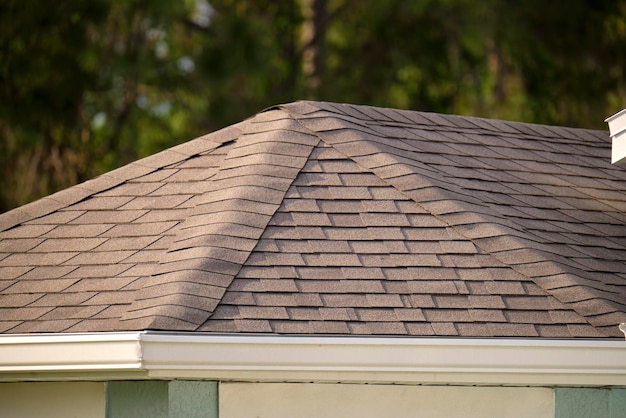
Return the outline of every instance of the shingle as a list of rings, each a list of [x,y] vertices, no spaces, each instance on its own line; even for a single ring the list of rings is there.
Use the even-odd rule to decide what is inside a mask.
[[[426,318],[426,320],[434,324],[434,323],[441,322],[450,323],[450,324],[462,322],[472,322],[472,319],[469,314],[468,310],[462,309],[446,309],[438,308],[436,309],[424,309],[422,310]]]
[[[597,329],[590,325],[584,324],[568,324],[567,327],[571,335],[575,337],[584,338],[602,338],[606,336],[605,334],[601,332]]]
[[[380,281],[376,280],[336,280],[340,278],[338,277],[334,280],[325,279],[323,280],[313,280],[309,279],[305,280],[298,280],[297,286],[300,291],[307,293],[385,293]]]
[[[395,308],[394,311],[397,318],[401,321],[425,321],[425,318],[421,310],[412,308],[411,309],[403,308]]]
[[[506,306],[504,301],[502,297],[498,295],[472,295],[474,294],[468,296],[469,306],[473,308],[501,309]]]
[[[111,238],[107,239],[98,247],[98,251],[109,251],[132,250],[137,250],[145,248],[159,239],[158,236],[149,236],[145,237],[139,237]]]
[[[486,322],[507,322],[507,318],[501,310],[495,309],[470,309],[469,314],[473,321],[485,323]]]
[[[40,333],[44,332],[51,333],[65,332],[80,321],[79,319],[64,319],[60,320],[48,319],[43,321],[34,321],[24,322],[11,330],[12,333]]]
[[[70,265],[89,265],[116,264],[128,258],[136,252],[133,249],[128,251],[116,251],[96,252],[98,251],[90,252],[82,252],[72,257],[65,262]],[[60,265],[62,262],[58,262]]]
[[[311,321],[310,323],[312,334],[349,334],[350,332],[348,326],[345,322],[341,321]]]
[[[323,307],[318,309],[321,317],[324,321],[328,321],[332,320],[337,321],[354,321],[358,319],[356,312],[354,308],[330,307]]]
[[[113,291],[122,289],[137,279],[133,277],[111,277],[109,278],[86,278],[79,281],[76,279],[72,279],[73,286],[67,288],[66,292],[78,292],[101,291]]]
[[[34,256],[28,253],[14,253],[5,258],[0,261],[0,266],[41,266],[61,264],[80,254],[77,252],[54,252],[52,253],[38,253]]]
[[[325,254],[327,253],[321,255],[321,260],[324,266],[362,266],[361,261],[356,254],[347,254],[343,253],[339,254]]]
[[[39,245],[31,249],[32,252],[41,253],[58,251],[59,249],[63,249],[65,251],[88,251],[97,247],[107,240],[104,238],[63,238],[57,239],[51,238],[45,240]]]
[[[374,267],[368,267],[370,268],[362,267],[341,267],[341,274],[347,279],[381,279],[385,278],[382,269]]]
[[[377,335],[402,335],[409,334],[403,323],[399,322],[367,322],[364,326],[362,331],[358,331],[358,333]],[[350,327],[354,326],[358,330],[357,323],[352,323]]]
[[[12,280],[20,276],[21,276],[30,271],[34,268],[30,266],[0,266],[0,280]]]
[[[332,186],[327,189],[331,197],[335,199],[350,199],[369,200],[374,198],[371,192],[372,189],[367,187],[361,186],[340,186],[336,187]],[[362,202],[364,204],[366,203]]]
[[[431,324],[431,325],[435,335],[444,336],[455,336],[459,334],[456,328],[453,323],[449,322],[439,323],[440,322],[435,322]]]
[[[177,221],[165,221],[163,222],[156,222],[136,224],[126,224],[116,225],[110,229],[108,228],[94,236],[112,237],[155,236],[164,233],[176,225]]]
[[[356,313],[359,320],[364,321],[392,322],[397,322],[398,320],[395,313],[393,309],[356,309]]]
[[[513,323],[532,324],[552,324],[553,320],[549,313],[545,311],[536,311],[528,310],[522,311],[508,310],[505,314],[509,321]]]
[[[101,306],[90,306],[86,307],[62,307],[56,308],[48,312],[44,315],[37,319],[43,321],[56,321],[70,319],[78,319],[89,318],[97,314],[105,308]],[[73,322],[70,326],[75,324]],[[68,326],[63,329],[70,327]]]
[[[285,293],[258,293],[254,295],[256,303],[260,306],[299,306],[299,303],[296,299],[295,294]]]
[[[0,232],[0,239],[30,238],[34,238],[42,236],[55,228],[55,225],[25,225],[17,227],[4,231]]]
[[[19,294],[4,294],[0,295],[0,307],[7,308],[19,308],[23,306],[30,305],[34,302],[41,299],[44,293],[33,293],[23,294],[17,293]]]
[[[192,307],[168,304],[166,299],[160,306],[156,306],[148,307],[133,311],[128,311],[122,319],[125,321],[131,321],[135,320],[144,323],[145,319],[149,321],[143,328],[164,329],[168,329],[172,327],[183,330],[192,330],[196,328],[198,323],[202,323],[206,318],[207,314],[205,310]],[[167,315],[158,315],[163,308],[167,308]]]
[[[276,307],[272,306],[268,307],[246,306],[240,306],[239,309],[240,317],[246,319],[288,319],[289,317],[287,310],[283,307]]]
[[[389,294],[375,294],[369,293],[366,295],[366,299],[369,306],[376,307],[403,307],[404,305],[399,295]]]
[[[614,325],[626,320],[624,248],[626,238],[623,191],[626,176],[607,161],[611,145],[597,132],[416,112],[301,101],[265,112],[241,124],[179,146],[1,216],[0,223],[10,229],[0,232],[0,306],[48,310],[42,319],[25,317],[0,323],[0,328],[14,332],[120,330],[146,327],[223,332],[317,333],[569,338],[619,336]]]
[[[24,322],[20,321],[0,320],[0,332],[5,333],[7,333],[13,330],[17,326]]]
[[[297,212],[292,214],[292,217],[295,224],[303,226],[325,226],[332,225],[328,215],[324,213],[301,213]]]
[[[445,309],[450,308],[467,309],[469,305],[469,301],[467,296],[461,295],[447,296],[449,295],[434,295],[433,298],[436,307]]]
[[[535,327],[533,324],[523,324],[501,323],[489,323],[488,328],[490,331],[491,335],[499,337],[534,337],[539,336]]]
[[[29,305],[35,307],[46,307],[69,306],[75,306],[94,296],[95,292],[83,292],[79,293],[53,293],[45,295],[29,295],[30,300]],[[19,305],[20,307],[26,305],[25,301],[21,301]],[[24,308],[20,308],[21,311]]]
[[[292,319],[283,321],[278,320],[274,320],[270,322],[273,332],[281,334],[308,334],[312,333],[312,329],[310,323],[306,321],[299,321]]]
[[[550,310],[549,313],[552,319],[552,322],[557,324],[562,323],[584,323],[586,322],[585,318],[581,315],[572,310],[562,310],[564,311],[556,310]]]
[[[405,327],[409,335],[418,336],[430,336],[435,334],[435,333],[431,324],[426,322],[421,323],[419,322],[408,322],[410,323],[405,323]]]
[[[331,213],[360,213],[366,211],[368,211],[366,203],[358,200],[321,200],[317,203],[319,207],[322,212]]]
[[[135,292],[131,291],[100,291],[92,296],[81,303],[87,305],[104,305],[123,304],[127,304],[131,303],[135,301]],[[85,295],[90,292],[82,292],[75,295]]]
[[[30,220],[24,224],[29,225],[47,225],[62,224],[67,223],[79,217],[85,213],[85,211],[73,210],[68,210],[66,211],[53,212],[44,216]]]
[[[14,294],[36,294],[60,292],[66,289],[76,282],[78,279],[57,279],[53,280],[21,280],[17,282],[12,286],[6,287],[2,292],[7,295]]]
[[[178,195],[162,196],[141,196],[133,198],[119,208],[121,210],[135,210],[144,209],[148,210],[153,209],[169,209],[178,207],[182,205],[192,197],[192,194],[176,194]]]
[[[349,308],[362,307],[366,307],[370,306],[365,294],[325,294],[321,295],[324,306],[329,307],[344,307]]]
[[[28,321],[35,320],[39,318],[54,308],[51,307],[22,307],[18,310],[19,309],[8,309],[0,305],[0,317],[3,318],[3,321]]]
[[[44,278],[48,276],[53,276],[54,278],[56,272],[63,273],[62,276],[69,278],[76,278],[80,279],[91,278],[106,278],[119,275],[128,270],[132,266],[123,264],[110,264],[106,265],[98,264],[93,265],[83,265],[78,267],[70,266],[63,266],[64,269],[50,267],[46,268],[41,273],[36,276]],[[32,272],[35,274],[36,270]]]
[[[51,230],[44,235],[47,238],[83,238],[96,237],[111,229],[115,225],[109,224],[94,224],[90,225],[60,225]]]
[[[251,306],[256,304],[253,294],[249,293],[241,292],[229,291],[223,295],[219,303],[224,306],[233,305],[237,306],[242,305],[246,305]],[[215,313],[214,315],[211,317],[215,317]]]
[[[89,211],[74,219],[69,222],[71,224],[106,224],[129,223],[147,213],[147,210],[107,210],[105,211]]]
[[[361,213],[361,218],[364,224],[371,227],[376,226],[386,227],[395,226],[410,226],[409,220],[406,215],[397,213]]]

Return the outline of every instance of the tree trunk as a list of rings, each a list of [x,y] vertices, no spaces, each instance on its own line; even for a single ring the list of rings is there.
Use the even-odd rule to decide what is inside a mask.
[[[307,96],[312,99],[318,99],[325,65],[325,60],[324,47],[328,22],[328,17],[326,0],[302,0],[302,12],[304,19],[302,34],[302,42],[303,46],[302,61],[303,73],[305,77],[305,85]]]

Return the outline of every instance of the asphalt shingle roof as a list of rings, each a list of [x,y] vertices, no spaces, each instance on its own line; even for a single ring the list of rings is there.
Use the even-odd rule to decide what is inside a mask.
[[[626,171],[610,164],[610,141],[606,132],[369,107],[313,102],[297,102],[268,110],[232,127],[201,137],[17,209],[0,215],[0,333],[119,331],[148,329],[253,333],[410,335],[419,336],[590,338],[621,337],[617,324],[626,321]]]

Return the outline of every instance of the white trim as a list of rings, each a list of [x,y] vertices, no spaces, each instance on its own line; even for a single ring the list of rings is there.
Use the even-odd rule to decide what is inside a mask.
[[[605,121],[609,127],[610,135],[615,135],[625,130],[626,130],[626,109],[624,109],[605,119]]]
[[[135,374],[142,371],[141,351],[141,333],[134,332],[130,333],[101,333],[65,334],[0,335],[0,381],[33,380],[48,380],[67,375],[67,380],[78,380],[71,377],[91,378],[89,377],[128,374]]]
[[[328,337],[253,335],[222,335],[195,333],[148,332],[0,336],[0,380],[56,380],[136,378],[149,379],[201,379],[247,381],[385,383],[410,384],[433,384],[567,386],[626,386],[626,341],[575,340],[411,338],[389,337]]]
[[[610,137],[612,140],[612,164],[616,164],[624,162],[626,159],[626,108],[604,120],[608,123]]]

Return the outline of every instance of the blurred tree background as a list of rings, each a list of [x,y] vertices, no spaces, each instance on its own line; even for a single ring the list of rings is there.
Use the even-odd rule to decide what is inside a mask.
[[[325,100],[580,127],[605,129],[604,118],[626,106],[626,0],[397,0],[168,0],[62,0],[56,1],[0,0],[0,213],[165,148],[241,120],[269,106],[300,99]]]

